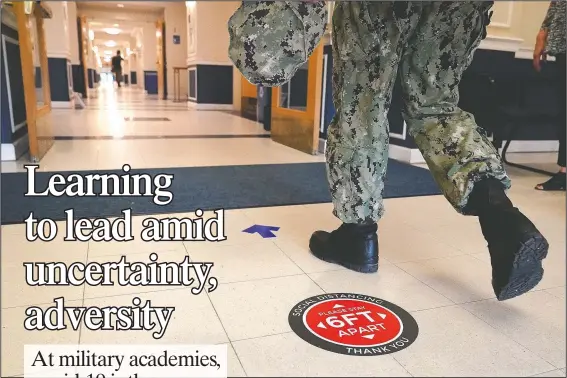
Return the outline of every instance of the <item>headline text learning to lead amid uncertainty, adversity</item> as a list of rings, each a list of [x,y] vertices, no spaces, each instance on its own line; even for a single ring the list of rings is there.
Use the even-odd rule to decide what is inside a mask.
[[[87,286],[191,287],[190,292],[195,295],[214,291],[218,285],[218,281],[212,274],[214,263],[190,261],[187,255],[180,261],[159,261],[158,253],[149,253],[149,261],[131,261],[140,255],[118,256],[115,261],[108,262],[86,261],[63,262],[59,261],[32,261],[23,263],[26,284],[33,287],[50,286]],[[27,177],[27,188],[26,197],[132,197],[149,197],[155,206],[166,206],[174,200],[174,195],[170,188],[175,178],[170,174],[133,173],[129,165],[124,165],[120,173],[56,173],[38,172],[39,165],[26,165]],[[159,339],[163,337],[176,309],[172,306],[153,306],[151,301],[136,296],[123,306],[96,307],[66,306],[65,297],[54,298],[51,307],[35,306],[27,308],[24,326],[27,330],[45,330],[58,331],[69,328],[77,330],[82,326],[92,330],[143,330],[151,332],[154,338]],[[61,225],[51,218],[39,218],[31,211],[25,220],[26,237],[29,242],[50,242],[56,240],[61,227],[65,234],[63,242],[126,242],[135,240],[132,224],[132,209],[123,209],[112,217],[76,217],[76,209],[70,208],[60,215],[65,225]],[[195,216],[178,218],[174,217],[158,218],[149,216],[143,219],[140,239],[145,242],[182,241],[216,242],[226,240],[224,209],[218,209],[206,215],[201,209],[195,209]]]

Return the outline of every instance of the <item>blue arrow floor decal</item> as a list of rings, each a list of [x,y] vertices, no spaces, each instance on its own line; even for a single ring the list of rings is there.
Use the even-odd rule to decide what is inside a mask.
[[[272,238],[277,236],[271,231],[277,231],[281,228],[277,227],[271,226],[258,225],[254,225],[242,231],[244,232],[252,234],[257,233],[264,238]]]

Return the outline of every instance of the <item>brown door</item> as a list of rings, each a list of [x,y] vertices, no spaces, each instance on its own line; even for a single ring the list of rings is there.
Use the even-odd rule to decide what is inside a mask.
[[[157,55],[156,66],[158,81],[158,98],[163,99],[165,95],[165,89],[164,80],[165,82],[164,73],[163,45],[163,40],[164,36],[162,35],[163,25],[163,21],[161,20],[156,23],[156,29]]]
[[[33,162],[39,162],[52,146],[54,142],[54,136],[50,116],[51,106],[50,87],[43,18],[48,12],[41,12],[42,3],[36,3],[30,12],[29,2],[14,2],[14,12],[16,16],[18,25],[20,54],[26,110],[26,120],[28,132],[30,157]],[[36,80],[37,75],[41,77]]]
[[[318,149],[321,100],[323,57],[323,47],[321,43],[315,50],[309,60],[295,75],[291,80],[282,87],[274,88],[272,95],[272,113],[271,134],[272,140],[301,151],[311,154],[316,154]]]
[[[246,118],[256,120],[257,116],[257,87],[249,82],[241,73],[241,107],[240,111],[242,116]]]

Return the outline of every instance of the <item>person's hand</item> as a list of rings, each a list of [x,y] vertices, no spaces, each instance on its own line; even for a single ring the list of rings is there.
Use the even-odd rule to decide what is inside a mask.
[[[536,44],[534,48],[533,61],[533,66],[536,71],[539,72],[541,71],[541,62],[545,62],[547,58],[547,54],[544,52],[547,38],[547,33],[545,30],[541,30],[538,34],[536,41]]]

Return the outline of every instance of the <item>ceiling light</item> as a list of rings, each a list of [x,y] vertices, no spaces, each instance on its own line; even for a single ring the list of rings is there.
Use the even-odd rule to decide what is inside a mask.
[[[120,29],[112,28],[105,28],[104,31],[108,34],[112,35],[116,35],[120,34],[121,30]]]
[[[105,46],[110,47],[114,47],[116,46],[116,42],[114,41],[107,41],[106,43],[105,41]]]
[[[119,27],[119,24],[113,24],[113,27]]]
[[[117,4],[117,7],[122,8],[124,8],[124,5],[122,4]]]
[[[112,53],[113,52],[109,50],[105,50],[104,53],[106,55],[111,55]]]

